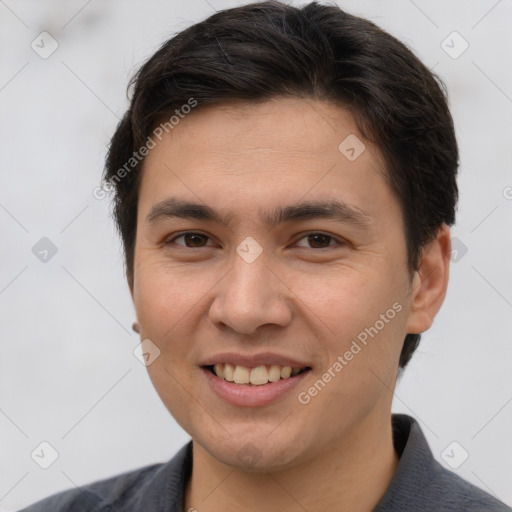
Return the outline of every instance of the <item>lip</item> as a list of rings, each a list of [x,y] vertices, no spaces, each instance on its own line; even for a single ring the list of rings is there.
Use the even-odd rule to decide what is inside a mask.
[[[201,370],[206,378],[209,385],[218,396],[222,399],[233,405],[249,407],[253,407],[264,406],[273,403],[283,397],[299,384],[309,374],[311,370],[307,370],[295,376],[280,380],[276,382],[270,382],[264,385],[256,385],[238,384],[219,378],[208,369],[203,367]]]
[[[311,368],[311,364],[274,353],[268,352],[264,352],[252,355],[230,352],[226,352],[217,354],[206,359],[199,363],[199,366],[212,366],[219,363],[226,363],[243,366],[250,368],[263,365],[270,365],[289,366],[293,368],[302,368],[307,367]]]

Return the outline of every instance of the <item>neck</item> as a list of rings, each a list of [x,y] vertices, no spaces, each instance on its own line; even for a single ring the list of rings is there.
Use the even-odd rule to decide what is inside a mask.
[[[226,465],[215,459],[197,443],[193,441],[193,465],[192,474],[185,491],[185,510],[204,512],[239,509],[249,512],[265,510],[307,510],[311,512],[334,510],[342,512],[371,512],[385,493],[396,470],[398,458],[394,449],[390,416],[389,412],[378,419],[372,413],[359,425],[356,432],[338,440],[324,452],[316,454],[315,458],[301,464],[279,472],[253,473]]]

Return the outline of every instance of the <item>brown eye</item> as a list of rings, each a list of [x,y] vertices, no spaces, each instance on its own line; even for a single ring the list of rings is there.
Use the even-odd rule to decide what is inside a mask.
[[[315,244],[320,244],[323,248],[324,246],[326,247],[330,245],[328,240],[332,240],[332,237],[330,237],[326,235],[321,234],[318,234],[314,235],[309,235],[308,237],[308,241],[313,244],[314,249],[319,247],[315,247]]]
[[[320,233],[313,233],[303,237],[301,240],[307,239],[307,243],[309,244],[308,248],[312,248],[316,249],[325,248],[331,247],[332,245],[336,245],[336,240],[331,236],[326,234]],[[329,242],[334,241],[334,244]]]
[[[206,245],[201,243],[206,241],[210,238],[200,233],[191,232],[187,232],[177,236],[167,241],[166,245],[174,242],[179,239],[184,238],[185,244],[180,243],[176,245],[184,245],[190,248],[200,248]]]

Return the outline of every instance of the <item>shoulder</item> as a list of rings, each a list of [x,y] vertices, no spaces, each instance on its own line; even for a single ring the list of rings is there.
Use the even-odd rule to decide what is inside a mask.
[[[50,496],[20,511],[21,512],[132,512],[138,511],[149,512],[162,509],[174,510],[178,508],[183,499],[184,488],[191,471],[192,445],[190,441],[180,449],[168,462],[154,464],[130,471],[80,487],[73,488]]]
[[[424,512],[512,512],[512,509],[490,494],[479,488],[448,469],[435,460],[424,435],[417,421],[409,416],[401,414],[394,414],[392,418],[393,436],[396,451],[399,457],[397,469],[390,485],[374,512],[409,512],[413,510],[420,510]]]
[[[437,496],[439,506],[443,506],[442,510],[459,510],[467,512],[511,512],[512,509],[491,495],[465,480],[458,475],[446,469],[436,462],[432,477],[426,488],[433,496]]]
[[[24,509],[19,512],[83,512],[109,510],[112,504],[122,499],[128,499],[130,494],[140,492],[155,475],[164,464],[154,464],[105,479],[94,482],[84,486],[63,491],[48,497]]]

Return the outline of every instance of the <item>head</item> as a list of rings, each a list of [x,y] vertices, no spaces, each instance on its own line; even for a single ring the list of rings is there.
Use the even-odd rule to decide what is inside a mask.
[[[298,8],[275,2],[261,2],[222,11],[172,37],[143,65],[133,79],[131,104],[112,138],[104,179],[114,190],[114,215],[123,243],[127,277],[144,339],[151,339],[162,354],[147,368],[158,392],[173,415],[194,438],[216,440],[220,446],[238,432],[246,442],[247,409],[222,404],[215,422],[202,407],[190,407],[190,395],[200,396],[198,364],[214,353],[229,351],[253,353],[275,350],[311,364],[311,384],[331,368],[329,384],[306,406],[316,414],[316,421],[330,409],[356,401],[361,406],[343,423],[347,431],[380,403],[389,405],[391,398],[383,395],[383,383],[394,384],[398,370],[404,368],[442,303],[446,289],[450,248],[448,228],[456,218],[458,150],[443,84],[400,42],[368,21],[351,15],[334,6],[311,4]],[[313,441],[304,434],[309,412],[289,438],[307,452]],[[258,409],[262,432],[270,428],[276,418],[268,413],[277,403]],[[354,353],[341,371],[331,370],[338,354]],[[240,252],[241,243],[256,257],[249,262]],[[283,449],[284,460],[292,460],[298,448]],[[218,424],[231,420],[229,437]],[[338,217],[332,216],[332,202],[338,202]],[[323,204],[331,214],[317,216]],[[180,203],[198,203],[205,208],[191,207]]]

